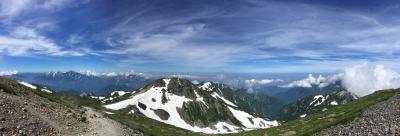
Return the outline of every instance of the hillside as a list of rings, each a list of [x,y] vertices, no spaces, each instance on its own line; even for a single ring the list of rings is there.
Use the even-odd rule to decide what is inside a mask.
[[[380,120],[400,120],[398,115],[399,111],[394,109],[398,100],[398,95],[400,95],[400,89],[396,89],[394,90],[378,91],[372,94],[363,97],[355,101],[350,102],[346,104],[335,107],[331,109],[308,116],[307,117],[291,121],[284,123],[280,126],[267,129],[248,131],[230,135],[246,136],[273,135],[311,135],[318,132],[330,127],[335,126],[334,128],[323,131],[321,135],[327,134],[340,128],[345,128],[343,132],[356,133],[363,130],[350,129],[352,125],[344,125],[348,127],[336,126],[335,125],[344,123],[351,122],[350,124],[357,124],[357,122],[365,122],[361,125],[357,125],[360,127],[367,128],[372,131],[378,131],[373,123],[368,123],[364,121],[369,119],[363,119],[363,116],[380,117]],[[390,121],[392,127],[399,126],[398,122]],[[354,121],[353,120],[362,114],[361,119]],[[390,113],[388,109],[384,110],[384,109],[389,107],[391,112]],[[367,110],[370,105],[372,110]],[[396,99],[396,103],[391,101]],[[383,110],[382,112],[376,110]],[[390,114],[394,112],[396,114]],[[387,129],[393,131],[393,129]],[[391,100],[386,101],[391,98]],[[336,131],[333,135],[337,133]],[[377,106],[378,108],[374,107]]]
[[[52,94],[52,92],[39,87],[34,86],[25,82],[20,82],[0,77],[0,135],[50,135],[48,136],[57,135],[106,135],[110,134],[115,135],[140,135],[140,133],[135,132],[112,120],[103,117],[103,114],[87,107],[81,107],[68,102],[61,99]],[[108,129],[107,132],[103,130]]]

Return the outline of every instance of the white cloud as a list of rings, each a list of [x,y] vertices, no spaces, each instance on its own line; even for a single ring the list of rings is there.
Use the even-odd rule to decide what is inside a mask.
[[[44,32],[49,32],[54,30],[57,26],[53,20],[55,20],[49,15],[56,11],[64,9],[66,7],[71,7],[87,3],[88,0],[83,1],[69,0],[0,0],[0,24],[4,24],[0,28],[4,30],[4,32],[0,34],[0,55],[19,56],[41,55],[56,56],[82,56],[88,54],[93,54],[90,50],[79,48],[70,49],[64,48],[51,38],[44,35]],[[75,38],[73,42],[77,42],[77,38]],[[37,18],[36,14],[42,15]],[[17,20],[25,20],[22,22]]]
[[[400,75],[392,70],[384,67],[383,65],[377,65],[374,67],[370,67],[367,62],[363,64],[354,66],[349,68],[345,68],[339,75],[343,85],[345,87],[350,91],[354,93],[359,96],[364,96],[372,93],[375,91],[379,90],[396,88],[400,88]]]
[[[250,80],[246,80],[244,81],[246,86],[249,87],[253,87],[255,85],[265,85],[273,83],[281,82],[284,80],[278,79],[263,79],[259,80],[255,79],[248,79]]]
[[[359,96],[364,96],[372,93],[379,90],[400,88],[400,74],[390,69],[386,68],[382,65],[375,65],[375,67],[369,66],[367,62],[362,64],[353,66],[353,67],[344,68],[343,70],[332,76],[325,78],[320,75],[317,79],[311,74],[309,74],[309,77],[302,80],[295,81],[287,85],[282,86],[280,87],[285,87],[289,88],[294,87],[302,87],[309,88],[313,85],[317,85],[320,87],[324,87],[336,81],[341,81],[343,87]]]
[[[0,3],[0,17],[9,21],[9,19],[13,19],[18,16],[25,13],[29,13],[42,10],[47,11],[55,11],[60,10],[66,7],[72,7],[81,5],[90,2],[90,0],[1,0]]]
[[[142,73],[136,72],[133,70],[126,72],[99,72],[88,70],[84,70],[86,71],[80,71],[79,73],[90,76],[104,76],[108,77],[123,76],[128,76],[133,75],[147,77],[146,74]]]
[[[5,71],[0,71],[0,76],[7,76],[16,74],[19,72],[16,70],[7,70]]]
[[[168,77],[184,78],[193,79],[197,79],[202,77],[200,76],[194,75],[180,74],[171,74],[173,75],[168,75]]]
[[[0,3],[0,17],[11,17],[19,14],[24,11],[24,10],[29,8],[33,2],[33,0],[1,0]]]
[[[210,67],[221,66],[230,61],[233,58],[226,58],[240,51],[240,48],[235,48],[216,45],[217,46],[207,45],[200,45],[196,42],[192,42],[191,39],[197,37],[204,29],[204,24],[196,24],[192,25],[175,26],[169,29],[174,32],[168,33],[149,34],[139,33],[131,34],[127,39],[114,40],[108,37],[106,41],[110,46],[116,48],[102,52],[102,53],[127,56],[127,60],[121,61],[124,63],[162,63],[176,63],[184,65],[192,65],[206,67]],[[118,48],[115,44],[119,44]],[[112,42],[117,41],[119,42]]]
[[[61,46],[57,45],[56,43],[49,39],[44,36],[41,35],[33,29],[25,27],[17,27],[8,35],[0,35],[0,54],[14,56],[28,56],[34,54],[40,54],[58,56],[81,56],[85,54],[77,51],[69,51],[63,50]]]
[[[314,85],[318,85],[321,88],[327,86],[325,85],[329,85],[326,83],[330,83],[329,80],[321,75],[320,74],[317,78],[315,77],[311,74],[309,74],[307,78],[301,80],[295,81],[286,85],[281,86],[281,87],[288,88],[299,87],[310,88]]]

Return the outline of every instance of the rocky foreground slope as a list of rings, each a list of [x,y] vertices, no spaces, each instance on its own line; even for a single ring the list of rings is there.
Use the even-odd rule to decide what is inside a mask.
[[[379,135],[400,136],[400,95],[398,94],[388,100],[381,102],[366,109],[359,118],[349,123],[339,125],[331,127],[320,132],[315,135],[318,136],[322,135],[326,136],[347,135]]]
[[[113,133],[113,135],[136,135],[138,134],[129,129],[124,127],[116,122],[105,118],[95,111],[84,108],[79,108],[78,106],[72,105],[55,97],[50,93],[39,90],[40,89],[35,90],[24,84],[19,83],[16,81],[0,77],[0,135],[44,135],[48,136],[59,135],[69,135],[73,136],[78,135],[104,135],[101,130],[104,130],[112,128],[118,128],[118,133]],[[112,127],[109,126],[111,123]]]

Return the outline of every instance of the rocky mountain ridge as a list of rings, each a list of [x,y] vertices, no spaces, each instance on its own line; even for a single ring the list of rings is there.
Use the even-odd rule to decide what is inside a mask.
[[[150,82],[150,80],[145,77],[141,75],[133,74],[124,74],[102,75],[97,75],[81,73],[73,71],[68,71],[66,72],[59,72],[37,73],[20,73],[9,76],[11,78],[45,86],[54,90],[61,91],[72,91],[81,93],[84,92],[88,92],[92,93],[96,95],[106,95],[113,91],[130,91],[141,87]]]
[[[129,108],[131,114],[141,114],[149,118],[165,123],[196,132],[211,133],[230,133],[261,128],[267,128],[277,126],[278,122],[258,117],[250,113],[250,114],[243,111],[235,103],[225,99],[224,97],[215,92],[210,87],[212,86],[197,86],[187,79],[174,78],[162,79],[156,80],[137,91],[127,99],[111,104],[105,106],[107,109],[118,110]]]

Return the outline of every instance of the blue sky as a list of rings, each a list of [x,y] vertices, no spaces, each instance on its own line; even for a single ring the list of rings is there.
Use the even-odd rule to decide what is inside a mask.
[[[0,5],[0,70],[36,71],[81,70],[110,71],[127,71],[131,70],[161,72],[249,72],[253,73],[320,72],[334,72],[344,67],[367,62],[374,64],[382,64],[399,72],[400,52],[400,2],[393,0],[263,0],[116,0],[1,0]]]

